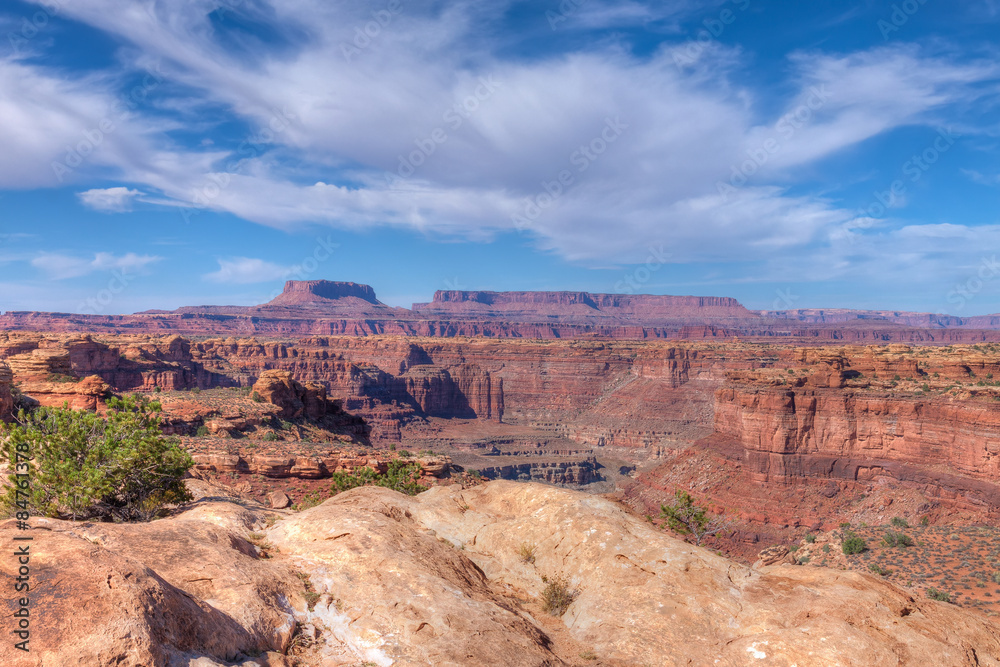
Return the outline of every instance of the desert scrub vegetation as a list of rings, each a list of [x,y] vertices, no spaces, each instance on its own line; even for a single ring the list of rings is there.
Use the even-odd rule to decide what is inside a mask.
[[[901,548],[914,546],[915,543],[912,537],[904,533],[895,531],[887,530],[882,537],[882,544],[887,547],[897,547]]]
[[[537,546],[533,543],[522,543],[519,548],[518,556],[521,562],[527,564],[532,564],[535,562]]]
[[[300,570],[295,572],[298,579],[302,582],[304,589],[304,596],[306,600],[308,610],[313,611],[321,596],[316,591],[312,584],[308,574]]]
[[[363,467],[350,472],[335,472],[332,476],[332,489],[334,494],[339,493],[362,486],[380,486],[401,492],[410,495],[416,495],[429,487],[419,484],[421,468],[418,462],[408,463],[398,460],[389,461],[385,474],[368,467]]]
[[[247,534],[247,541],[258,549],[260,557],[266,559],[271,557],[271,552],[279,550],[277,548],[270,544],[267,540],[266,534],[254,531]]]
[[[563,577],[558,577],[549,579],[543,576],[543,583],[547,584],[541,595],[541,600],[543,611],[554,616],[562,616],[576,597],[575,592],[570,589],[568,581]]]
[[[683,535],[691,535],[695,540],[695,544],[700,546],[704,538],[714,535],[726,529],[729,525],[720,516],[711,517],[706,509],[697,505],[693,497],[684,490],[678,489],[675,493],[675,500],[669,505],[661,504],[661,511],[660,515],[670,529]]]
[[[933,587],[929,587],[926,592],[927,597],[934,600],[951,603],[952,602],[950,594],[944,591],[937,589]]]
[[[859,554],[867,551],[867,543],[864,538],[849,530],[846,530],[841,542],[842,548],[842,552],[846,555],[850,555]]]
[[[318,492],[309,492],[300,501],[293,506],[293,509],[297,511],[302,511],[317,506],[329,498],[330,496],[325,497]]]
[[[869,564],[869,570],[875,574],[879,575],[883,577],[887,577],[893,574],[891,570],[880,565],[876,563]]]
[[[12,424],[0,424],[1,458],[10,464],[10,484],[0,497],[0,507],[9,515],[19,515],[29,504],[37,513],[59,518],[119,521],[147,521],[162,515],[168,505],[191,500],[182,479],[194,462],[175,439],[163,436],[160,427],[161,404],[138,395],[108,399],[106,416],[63,408],[40,407],[31,411],[20,410]],[[19,480],[17,472],[30,474],[31,484],[27,488]]]

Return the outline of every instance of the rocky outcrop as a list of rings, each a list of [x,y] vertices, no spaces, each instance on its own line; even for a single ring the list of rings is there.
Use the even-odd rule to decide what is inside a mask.
[[[44,406],[58,407],[65,404],[74,409],[96,410],[101,406],[110,388],[99,375],[91,375],[81,378],[73,369],[69,352],[64,348],[40,348],[27,353],[8,357],[7,364],[20,391]]]
[[[278,513],[250,503],[232,504],[204,498],[173,517],[146,524],[93,524],[34,518],[36,538],[31,547],[31,654],[15,650],[12,640],[0,643],[0,664],[22,667],[35,665],[273,667],[367,664],[404,667],[423,665],[505,665],[531,667],[577,664],[584,653],[610,665],[690,665],[713,661],[738,667],[769,663],[804,667],[930,664],[969,667],[1000,663],[1000,629],[981,613],[911,595],[880,578],[852,572],[784,564],[747,568],[671,537],[605,499],[547,486],[495,482],[471,487],[438,487],[414,497],[375,487],[354,489],[301,513]],[[564,584],[571,597],[562,617],[548,617],[537,601],[552,582]],[[0,561],[0,583],[12,588],[19,564],[11,557]],[[10,521],[0,524],[0,539],[25,535]],[[8,595],[7,618],[18,604]]]
[[[382,473],[386,472],[391,457],[387,452],[365,455],[339,450],[333,450],[318,456],[298,456],[282,454],[256,454],[247,456],[215,452],[192,454],[195,470],[204,472],[259,475],[274,479],[292,478],[307,479],[321,479],[330,477],[334,472],[353,472],[364,466]],[[450,476],[452,468],[451,458],[446,456],[432,456],[411,459],[419,464],[423,474],[429,477],[444,478]]]
[[[268,538],[281,552],[301,563],[321,599],[309,618],[333,631],[320,655],[332,664],[348,664],[352,655],[377,665],[544,665],[560,663],[545,632],[523,616],[509,600],[497,594],[471,559],[414,520],[405,496],[389,491],[370,488],[347,494],[281,522],[268,532]],[[373,563],[391,563],[391,572],[381,572]]]
[[[596,459],[590,457],[582,460],[546,462],[536,461],[480,468],[479,472],[483,477],[493,480],[508,480],[526,482],[542,482],[564,486],[580,486],[603,480],[598,471],[598,465]]]
[[[883,477],[906,482],[943,501],[998,510],[1000,503],[1000,407],[990,383],[976,378],[992,378],[996,358],[970,349],[969,354],[921,353],[904,345],[884,348],[845,348],[838,351],[802,350],[801,361],[811,364],[790,376],[761,371],[730,373],[728,383],[716,392],[715,431],[739,443],[744,448],[744,466],[751,480],[760,483],[792,484],[830,480],[865,482]]]
[[[791,483],[809,478],[863,480],[883,475],[965,493],[993,507],[1000,507],[1000,487],[994,486],[1000,470],[1000,426],[1000,412],[991,405],[955,403],[914,398],[862,395],[806,387],[791,389],[748,387],[729,387],[719,390],[715,429],[741,442],[746,451],[745,465],[752,479],[762,482]]]
[[[284,656],[296,627],[294,607],[305,609],[301,586],[289,567],[263,562],[246,538],[253,525],[264,526],[263,517],[227,503],[203,503],[175,518],[144,524],[93,524],[33,518],[35,541],[13,543],[12,536],[24,537],[11,520],[0,525],[5,544],[30,545],[30,573],[30,654],[15,649],[13,640],[0,644],[0,664],[21,667],[37,665],[71,665],[136,667],[196,664],[207,667],[228,664],[290,666]],[[19,564],[14,557],[0,561],[0,578],[12,591]],[[5,616],[12,617],[17,602],[7,595]]]
[[[278,406],[281,410],[279,416],[285,419],[305,417],[315,420],[320,420],[327,414],[328,406],[325,387],[316,383],[308,382],[304,385],[296,381],[291,372],[283,370],[269,370],[262,373],[251,390],[264,401]]]
[[[476,646],[493,646],[492,660],[508,664],[543,664],[530,630],[522,630],[489,593],[498,584],[529,598],[540,596],[549,581],[562,578],[575,595],[562,620],[571,637],[600,659],[625,664],[687,665],[704,663],[707,657],[726,665],[795,664],[800,666],[906,664],[977,665],[1000,660],[1000,630],[984,616],[941,603],[917,599],[892,585],[864,574],[783,565],[753,570],[667,536],[608,501],[551,487],[496,482],[467,489],[440,487],[410,499],[379,488],[347,493],[275,526],[268,536],[281,549],[308,564],[316,591],[342,601],[335,618],[343,618],[341,637],[370,637],[368,660],[400,660],[400,664],[477,664],[490,661],[465,644],[466,657],[456,657],[454,642],[477,632]],[[366,558],[387,558],[397,576],[357,575]],[[533,560],[524,560],[521,546],[533,546]],[[333,609],[317,605],[317,612],[333,615]],[[397,600],[408,600],[400,614]],[[478,569],[468,571],[466,559]]]

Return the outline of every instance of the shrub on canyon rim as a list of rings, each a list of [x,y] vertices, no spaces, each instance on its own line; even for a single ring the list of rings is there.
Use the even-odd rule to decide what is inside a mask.
[[[842,550],[845,555],[853,555],[862,553],[867,550],[867,544],[864,539],[855,533],[849,531],[844,536],[842,540]]]
[[[541,602],[544,611],[554,616],[562,616],[576,597],[576,593],[570,589],[569,582],[564,577],[558,577],[550,580],[543,576],[543,583],[548,583],[541,595]]]
[[[335,472],[332,476],[332,489],[335,494],[363,486],[381,486],[410,495],[416,495],[421,492],[427,490],[427,486],[419,484],[421,466],[418,462],[407,463],[397,459],[389,462],[386,473],[380,473],[368,467],[362,467],[350,472]]]
[[[110,398],[106,416],[64,408],[39,408],[31,412],[20,411],[14,424],[0,425],[0,435],[3,439],[2,457],[9,462],[11,483],[0,497],[0,505],[5,512],[19,517],[25,512],[63,518],[129,521],[147,521],[159,515],[166,504],[182,502],[191,499],[181,479],[194,462],[174,439],[163,437],[160,427],[160,403],[136,395],[124,398]]]
[[[660,517],[664,520],[669,528],[683,535],[690,535],[694,537],[696,544],[700,546],[703,539],[728,529],[729,524],[720,517],[711,517],[705,508],[698,506],[692,496],[679,488],[675,493],[675,501],[669,505],[662,504]]]

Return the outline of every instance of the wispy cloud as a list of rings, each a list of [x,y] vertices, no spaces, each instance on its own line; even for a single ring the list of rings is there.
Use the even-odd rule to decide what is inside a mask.
[[[161,257],[131,253],[120,256],[105,252],[99,252],[94,255],[93,260],[70,255],[55,253],[42,253],[31,260],[31,265],[45,273],[47,278],[54,280],[61,280],[84,276],[97,271],[117,270],[129,273],[141,271],[145,269],[150,265],[161,260]]]
[[[204,279],[211,282],[234,284],[247,284],[267,282],[287,278],[296,272],[296,266],[282,266],[275,263],[260,259],[243,257],[233,257],[235,258],[218,259],[219,270],[203,275]]]
[[[962,173],[974,182],[983,185],[996,186],[1000,185],[1000,174],[994,174],[990,175],[984,174],[976,170],[966,169],[962,169]]]
[[[713,42],[691,68],[678,67],[668,47],[643,58],[609,44],[534,58],[507,58],[482,28],[499,10],[474,3],[410,4],[354,59],[345,58],[342,45],[352,43],[355,28],[370,20],[368,5],[304,0],[253,3],[251,20],[266,15],[270,31],[299,36],[272,54],[262,44],[251,59],[227,46],[223,28],[211,24],[208,5],[196,0],[145,3],[149,11],[120,12],[114,0],[78,0],[65,7],[66,14],[131,43],[131,69],[161,61],[163,74],[191,97],[166,101],[164,106],[213,105],[254,128],[241,144],[179,147],[136,126],[125,126],[104,158],[115,166],[124,186],[95,192],[91,205],[126,206],[139,190],[158,193],[160,203],[225,212],[262,224],[291,230],[305,222],[354,229],[392,226],[475,239],[520,229],[545,249],[576,261],[633,262],[651,244],[668,242],[675,261],[743,261],[749,256],[822,253],[833,233],[856,215],[831,198],[795,189],[797,173],[900,127],[933,125],[996,92],[998,66],[900,45],[845,53],[803,52],[789,59],[783,97],[760,104],[761,93],[742,77],[740,51]],[[91,106],[97,115],[111,96],[98,85],[77,85],[49,71],[9,62],[5,74],[28,99],[0,95],[30,137],[46,137],[46,126],[59,130],[36,145],[11,137],[33,174],[86,126],[49,110],[34,122],[32,110],[59,96]],[[574,21],[606,27],[667,17],[690,3],[669,3],[668,11],[640,2],[595,4],[582,6]],[[233,258],[204,278],[220,282],[252,282],[281,277],[288,268],[249,258]],[[773,137],[780,146],[735,192],[720,195],[719,184]],[[20,178],[0,156],[0,185]],[[624,128],[613,144],[601,138],[609,122]],[[420,159],[412,174],[387,184],[386,174],[394,174]],[[792,114],[797,123],[789,136],[781,124]],[[47,96],[29,89],[39,76]],[[559,186],[559,174],[568,173],[573,182]],[[530,220],[519,229],[514,214]],[[275,131],[278,118],[292,119]],[[533,205],[540,215],[525,216]]]

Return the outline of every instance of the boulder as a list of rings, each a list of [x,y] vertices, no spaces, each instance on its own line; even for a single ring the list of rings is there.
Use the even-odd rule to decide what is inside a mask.
[[[417,459],[423,472],[436,478],[442,478],[447,477],[450,473],[452,461],[450,457],[444,456],[430,456]]]
[[[207,419],[204,424],[211,435],[231,435],[233,431],[237,430],[237,426],[230,420],[222,418]]]
[[[292,468],[295,463],[296,459],[292,457],[277,455],[253,455],[250,461],[250,472],[274,478],[283,478],[292,476]]]
[[[288,508],[291,504],[291,499],[282,491],[278,490],[270,493],[268,499],[270,507],[277,509],[283,509]]]
[[[763,567],[789,562],[795,562],[788,547],[781,545],[775,545],[761,551],[758,555],[757,561],[753,565],[754,569],[759,569]]]

